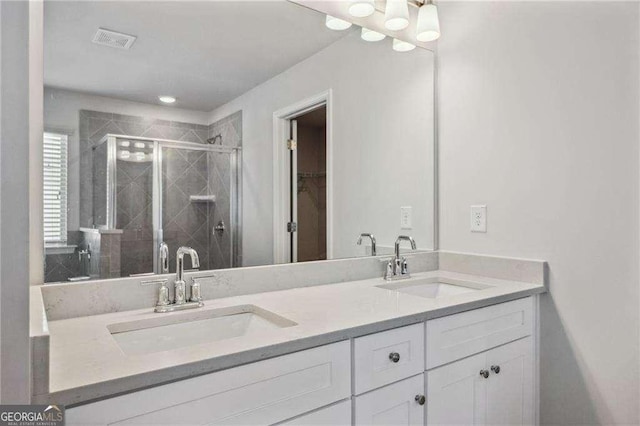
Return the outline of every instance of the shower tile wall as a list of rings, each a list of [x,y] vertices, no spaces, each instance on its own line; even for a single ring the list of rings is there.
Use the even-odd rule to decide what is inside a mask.
[[[80,169],[80,226],[89,227],[94,226],[93,209],[93,162],[92,149],[107,133],[143,137],[168,139],[201,143],[205,143],[208,137],[209,127],[204,125],[170,121],[125,115],[85,110],[80,110],[79,115]]]
[[[225,231],[214,231],[209,242],[209,252],[214,265],[220,265],[216,269],[221,267],[230,268],[235,262],[235,266],[239,266],[243,263],[239,257],[233,263],[230,226],[231,222],[231,199],[230,195],[232,179],[231,166],[228,155],[212,152],[207,154],[208,167],[210,172],[208,176],[208,184],[210,188],[218,188],[215,194],[217,198],[216,203],[210,206],[208,215],[214,226],[224,221]],[[214,123],[209,126],[209,138],[217,144],[234,147],[242,147],[242,111],[237,112]],[[241,253],[239,246],[236,252]]]
[[[170,271],[175,271],[175,253],[179,245],[191,245],[200,255],[200,269],[216,269],[232,267],[230,228],[230,188],[231,176],[229,155],[179,149],[165,149],[163,151],[163,218],[164,240],[169,245],[170,259]],[[106,193],[106,179],[101,160],[96,160],[101,164],[92,164],[97,155],[91,153],[93,148],[107,133],[205,143],[210,136],[221,135],[216,142],[229,146],[241,146],[242,114],[238,112],[209,126],[160,120],[83,110],[80,114],[80,135],[81,155],[80,178],[81,211],[80,218],[82,226],[103,225],[106,217],[101,195],[93,194],[94,190]],[[153,271],[152,181],[152,163],[137,163],[118,160],[117,169],[117,229],[123,229],[121,245],[121,276]],[[217,198],[215,203],[189,203],[189,195],[205,195],[214,194]],[[213,227],[223,220],[227,229],[223,232],[213,232]],[[191,268],[190,261],[186,260],[185,268]]]
[[[204,270],[221,267],[210,260],[208,244],[212,229],[208,212],[209,204],[204,202],[190,202],[190,195],[210,195],[207,178],[208,172],[206,152],[181,149],[163,148],[163,173],[165,177],[163,189],[163,222],[164,240],[169,248],[169,264],[170,272],[175,272],[175,258],[176,250],[181,246],[190,246],[198,252],[200,261],[200,268]],[[191,259],[185,257],[185,269],[191,269]]]
[[[81,110],[79,114],[79,132],[81,160],[80,169],[80,226],[104,225],[106,217],[102,203],[98,202],[95,219],[93,201],[104,199],[99,193],[94,197],[94,189],[106,193],[106,177],[99,175],[105,172],[101,164],[93,165],[94,156],[92,150],[107,133],[201,143],[205,143],[208,136],[208,126],[189,123],[177,122],[86,110]],[[151,163],[137,163],[118,161],[117,186],[117,228],[122,229],[120,270],[122,276],[153,271],[153,231],[151,211]],[[97,173],[95,183],[93,177],[94,171]]]
[[[45,277],[44,281],[47,283],[53,282],[66,281],[70,278],[83,275],[82,269],[76,249],[71,253],[58,253],[54,254],[48,253],[45,256]],[[70,245],[77,245],[82,239],[79,231],[69,231],[67,235],[67,243]]]

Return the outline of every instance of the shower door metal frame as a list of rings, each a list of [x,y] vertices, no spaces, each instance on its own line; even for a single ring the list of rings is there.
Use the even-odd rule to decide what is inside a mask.
[[[169,148],[222,153],[229,154],[230,168],[232,172],[230,187],[230,219],[231,223],[228,227],[230,233],[231,249],[231,267],[237,267],[242,265],[241,246],[242,189],[242,148],[163,139],[114,134],[107,134],[101,139],[100,143],[106,142],[108,151],[107,158],[107,229],[116,229],[117,217],[117,140],[153,142],[152,188],[153,255],[153,273],[158,274],[159,269],[158,254],[159,245],[164,239],[162,223],[163,214],[162,203],[163,186],[162,171],[163,157],[162,148]]]

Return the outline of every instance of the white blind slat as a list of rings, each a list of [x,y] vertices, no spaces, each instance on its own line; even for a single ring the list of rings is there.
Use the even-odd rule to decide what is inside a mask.
[[[44,181],[44,190],[43,199],[44,209],[43,214],[44,218],[43,225],[45,242],[66,242],[67,236],[67,168],[68,164],[67,151],[68,140],[67,135],[48,133],[44,133],[43,144],[43,149],[44,165],[43,169]]]

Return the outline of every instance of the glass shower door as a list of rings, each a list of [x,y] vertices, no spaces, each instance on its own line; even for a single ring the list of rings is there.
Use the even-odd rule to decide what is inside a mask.
[[[169,251],[169,272],[175,272],[176,264],[175,257],[177,249],[181,246],[189,246],[196,250],[199,256],[201,270],[218,269],[232,267],[232,218],[231,211],[232,189],[231,153],[212,151],[210,146],[197,147],[186,144],[160,144],[161,179],[160,190],[161,195],[158,236],[158,240],[167,244]],[[185,269],[192,269],[190,257],[185,257]]]
[[[120,249],[122,255],[118,257],[120,265],[120,276],[126,277],[131,275],[148,274],[154,273],[153,188],[154,142],[118,138],[115,142],[116,157],[115,178],[116,193],[115,200],[115,228],[122,231]],[[116,255],[109,262],[117,262]],[[110,267],[115,268],[115,264]]]

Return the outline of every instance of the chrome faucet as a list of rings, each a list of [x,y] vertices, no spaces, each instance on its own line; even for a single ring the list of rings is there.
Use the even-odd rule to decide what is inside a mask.
[[[371,241],[371,256],[376,256],[377,254],[376,244],[376,240],[374,235],[370,233],[361,233],[357,241],[357,245],[361,245],[363,237],[365,238],[369,238]]]
[[[168,292],[164,284],[160,289],[158,302],[154,312],[169,312],[186,309],[197,308],[204,306],[201,295],[199,283],[195,282],[192,284],[190,298],[187,299],[187,288],[184,278],[184,256],[189,254],[193,268],[199,268],[199,258],[197,253],[193,248],[187,247],[180,247],[177,252],[176,259],[176,278],[174,284],[174,298],[172,303],[168,303]]]
[[[164,241],[160,243],[158,252],[159,260],[159,264],[160,274],[165,274],[169,272],[169,250],[167,245]]]
[[[416,244],[413,238],[409,236],[402,235],[397,238],[395,245],[395,256],[388,263],[384,279],[388,281],[410,278],[410,275],[406,258],[400,256],[400,245],[401,241],[406,241],[410,242],[412,250],[416,250]]]

